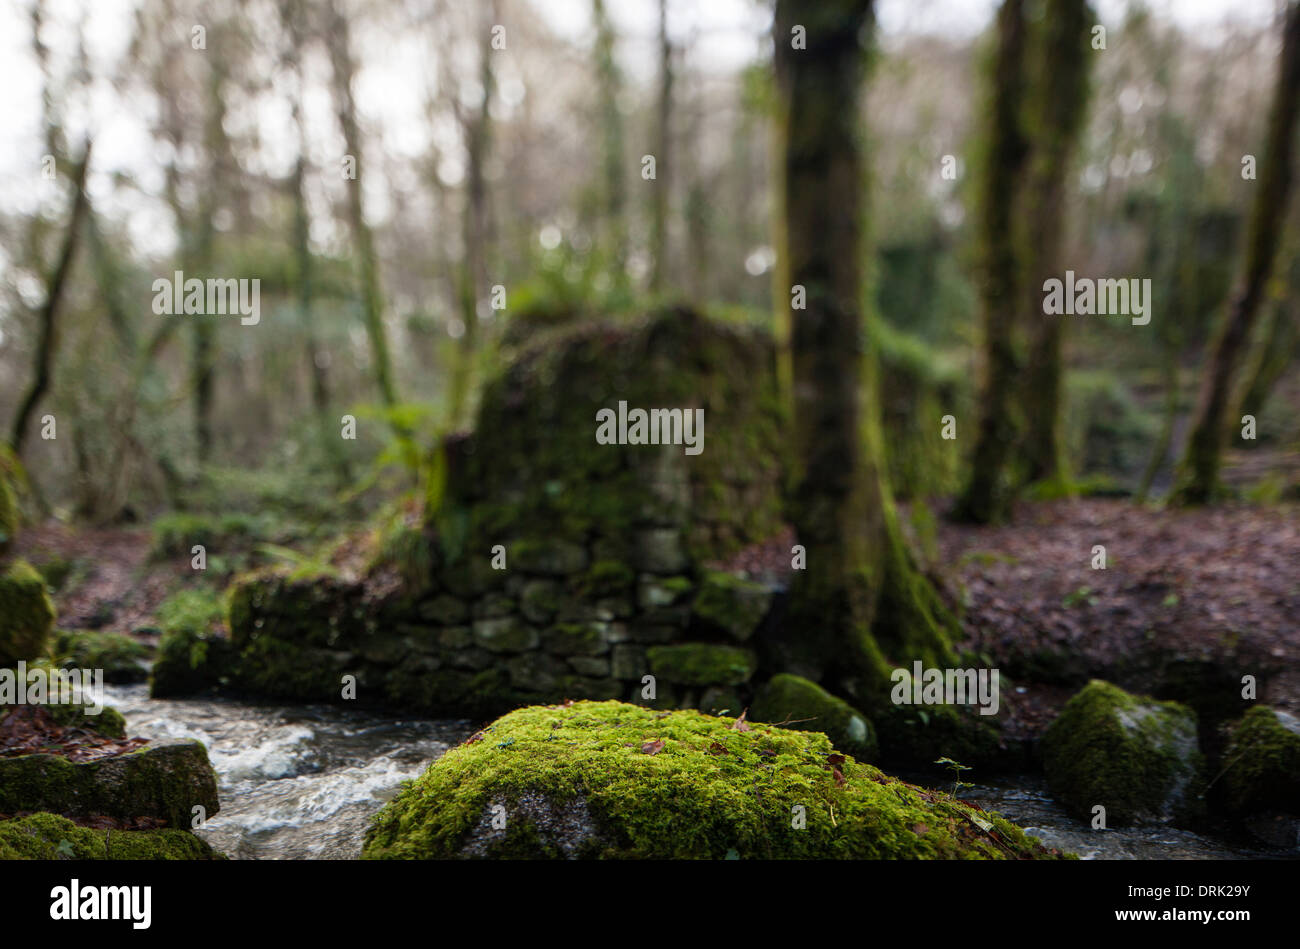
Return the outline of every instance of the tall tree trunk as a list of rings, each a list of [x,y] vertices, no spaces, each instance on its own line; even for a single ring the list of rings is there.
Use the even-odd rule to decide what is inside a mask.
[[[352,86],[355,70],[351,49],[349,23],[337,0],[331,0],[328,48],[332,66],[335,105],[347,152],[354,162],[355,176],[347,181],[347,211],[359,265],[363,313],[374,366],[375,382],[383,405],[391,410],[399,403],[387,336],[383,320],[383,305],[378,263],[371,230],[364,217],[362,183],[365,166],[363,161],[361,136]],[[400,438],[407,434],[397,425],[393,425]]]
[[[655,157],[656,175],[652,192],[651,270],[649,288],[652,293],[661,292],[667,277],[667,224],[670,178],[670,130],[674,76],[671,45],[667,31],[667,0],[659,0],[659,36],[660,70],[657,110]]]
[[[604,186],[604,215],[605,247],[616,290],[627,289],[627,272],[626,174],[624,147],[624,122],[618,99],[623,85],[615,56],[615,36],[602,0],[592,0],[596,35],[596,70],[599,82],[601,129],[603,137],[602,154]]]
[[[479,26],[481,37],[479,79],[483,98],[474,114],[462,117],[467,152],[466,201],[463,223],[463,255],[459,281],[462,319],[464,326],[461,349],[453,375],[450,417],[453,427],[463,425],[473,389],[479,346],[478,334],[479,306],[488,288],[486,250],[488,216],[485,168],[491,141],[491,109],[495,79],[492,60],[491,31],[497,16],[497,0],[492,0],[486,5]]]
[[[1023,386],[1026,420],[1022,456],[1026,482],[1045,480],[1068,486],[1069,477],[1063,431],[1063,342],[1066,317],[1044,315],[1042,305],[1043,281],[1060,273],[1065,234],[1066,179],[1086,111],[1089,69],[1092,59],[1088,41],[1093,15],[1086,0],[1046,0],[1043,20],[1034,31],[1029,118],[1032,147],[1026,202],[1028,240],[1025,245],[1027,262],[1026,305],[1030,344]]]
[[[294,209],[293,242],[296,262],[299,315],[304,336],[313,411],[317,419],[322,447],[340,485],[349,484],[351,476],[339,431],[330,415],[329,353],[320,344],[312,325],[313,283],[313,259],[310,248],[310,221],[306,185],[308,162],[308,141],[304,115],[302,53],[305,42],[302,20],[304,13],[302,0],[280,0],[281,22],[288,39],[285,49],[285,60],[294,81],[294,92],[291,109],[298,140],[298,156],[292,178]]]
[[[1238,417],[1248,414],[1257,417],[1262,413],[1273,387],[1296,356],[1299,342],[1294,309],[1285,302],[1279,302],[1273,307],[1263,344],[1246,377],[1239,403]]]
[[[34,377],[19,405],[11,430],[10,442],[14,455],[21,459],[29,421],[36,407],[52,383],[53,367],[58,345],[58,318],[79,239],[87,204],[85,181],[91,153],[91,144],[87,141],[82,159],[74,171],[71,183],[72,202],[69,220],[56,264],[46,283],[46,299],[39,316],[39,334],[34,355]]]
[[[954,508],[953,517],[984,524],[1004,519],[1011,508],[1013,479],[1007,470],[1011,453],[1023,427],[1014,395],[1020,364],[1016,327],[1024,293],[1020,237],[1016,231],[1018,192],[1029,150],[1021,115],[1025,90],[1025,49],[1026,31],[1023,0],[1004,0],[997,16],[997,48],[993,65],[990,139],[980,172],[980,232],[983,274],[981,284],[984,369],[980,392],[980,412],[968,480]]]
[[[866,338],[862,309],[863,212],[864,171],[857,104],[866,66],[862,40],[871,18],[871,0],[778,0],[774,25],[782,155],[778,159],[785,227],[779,246],[786,285],[782,306],[789,307],[790,287],[802,287],[807,306],[782,313],[790,322],[790,393],[794,431],[792,521],[806,553],[806,569],[796,571],[781,652],[789,670],[820,680],[873,708],[887,705],[890,660],[949,657],[948,634],[952,621],[927,583],[917,574],[902,543],[884,472],[878,403],[870,393],[871,363],[863,360]],[[807,49],[791,48],[793,26],[805,28]]]
[[[1300,2],[1291,2],[1286,13],[1277,82],[1271,107],[1265,150],[1259,162],[1260,175],[1250,221],[1242,276],[1213,342],[1192,428],[1180,466],[1172,501],[1183,504],[1206,504],[1221,491],[1219,476],[1223,443],[1229,421],[1227,414],[1232,396],[1234,375],[1258,313],[1262,295],[1275,258],[1291,188],[1294,132],[1300,96]]]
[[[224,127],[226,112],[223,87],[226,79],[225,58],[222,49],[226,24],[217,24],[213,31],[213,53],[207,60],[211,65],[208,82],[208,112],[205,125],[203,146],[209,162],[202,200],[198,214],[196,244],[192,259],[202,271],[193,275],[201,279],[210,277],[209,271],[213,265],[216,230],[214,222],[227,171],[226,158],[230,150]],[[215,390],[216,348],[216,331],[215,314],[204,314],[192,320],[193,342],[191,373],[194,422],[198,461],[202,465],[210,461],[213,441],[212,415]]]

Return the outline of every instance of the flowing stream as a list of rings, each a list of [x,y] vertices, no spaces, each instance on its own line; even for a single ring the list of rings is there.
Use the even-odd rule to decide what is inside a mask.
[[[218,775],[221,810],[197,831],[213,847],[236,859],[354,858],[359,855],[369,817],[396,794],[401,783],[422,773],[430,762],[471,734],[474,723],[462,720],[422,720],[322,705],[281,706],[208,699],[150,700],[143,685],[105,686],[104,700],[125,715],[129,735],[152,738],[189,737],[203,741]],[[961,795],[1016,822],[1050,846],[1074,852],[1087,859],[1247,859],[1269,855],[1187,831],[1161,827],[1093,832],[1051,800],[1040,778],[1031,776],[1008,784],[964,786]],[[941,788],[944,782],[932,776],[903,775],[906,779]]]

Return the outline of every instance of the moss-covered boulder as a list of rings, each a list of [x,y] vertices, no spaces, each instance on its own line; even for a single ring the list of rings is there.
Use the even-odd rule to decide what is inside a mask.
[[[0,666],[11,666],[22,660],[32,660],[46,655],[55,617],[55,611],[40,574],[24,560],[15,559],[4,566],[0,566]]]
[[[106,738],[122,739],[126,737],[126,723],[121,713],[113,707],[103,706],[97,711],[89,704],[68,704],[53,704],[46,706],[55,722],[65,728],[76,728],[91,732]],[[1,718],[4,710],[0,710]]]
[[[759,690],[749,714],[750,720],[780,724],[793,729],[825,732],[837,749],[864,761],[874,760],[878,752],[875,732],[867,718],[847,703],[805,678],[789,674],[777,674]]]
[[[215,688],[230,672],[233,649],[228,638],[220,634],[223,610],[220,598],[205,590],[180,590],[167,599],[158,609],[158,618],[163,630],[150,674],[150,695],[155,698],[194,694]]]
[[[1069,701],[1041,739],[1046,776],[1053,794],[1073,815],[1091,820],[1095,805],[1105,807],[1107,826],[1120,826],[1142,822],[1182,821],[1195,817],[1203,810],[1203,760],[1197,746],[1197,721],[1194,712],[1179,704],[1130,695],[1115,685],[1095,679]]]
[[[164,631],[160,640],[155,660],[150,672],[150,695],[154,698],[190,695],[210,690],[218,686],[228,671],[231,655],[230,642],[215,631],[197,631],[186,627]]]
[[[224,858],[201,839],[188,831],[172,829],[146,830],[109,830],[79,826],[64,816],[40,812],[16,819],[0,821],[0,860],[203,860]]]
[[[106,816],[118,818],[152,817],[166,820],[172,828],[189,828],[194,806],[202,806],[209,818],[219,811],[216,777],[205,748],[198,740],[160,740],[126,753],[79,762],[51,754],[34,754],[0,759],[0,814],[27,811],[49,811],[72,816]]]
[[[617,702],[581,702],[562,706],[527,707],[508,714],[442,757],[377,815],[368,831],[363,857],[408,859],[500,857],[547,858],[1049,858],[1055,856],[1006,820],[937,792],[912,786],[835,751],[825,735],[758,724],[737,730],[735,720],[686,711],[665,713]]]
[[[1236,817],[1275,811],[1300,816],[1300,720],[1284,711],[1256,705],[1232,729],[1223,757],[1224,805]]]
[[[101,670],[105,681],[111,683],[128,683],[146,680],[149,674],[148,661],[151,651],[147,646],[124,634],[111,632],[79,631],[58,631],[54,637],[54,653],[64,668]]]

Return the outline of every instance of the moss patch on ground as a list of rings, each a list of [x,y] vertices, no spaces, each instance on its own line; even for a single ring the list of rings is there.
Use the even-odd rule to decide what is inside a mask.
[[[195,860],[224,858],[201,839],[188,831],[167,829],[153,830],[111,830],[83,827],[62,816],[43,812],[0,822],[0,859],[5,860],[88,860]]]
[[[11,666],[22,660],[32,660],[45,655],[55,616],[55,612],[41,575],[24,560],[14,559],[0,573],[0,666]]]
[[[1197,747],[1197,723],[1195,713],[1181,704],[1134,696],[1109,683],[1095,679],[1069,701],[1041,739],[1047,779],[1054,795],[1077,817],[1091,819],[1094,806],[1105,806],[1107,826],[1118,826],[1145,821],[1184,820],[1197,816],[1203,808],[1203,759]]]
[[[377,815],[367,835],[364,858],[522,857],[645,858],[957,858],[1028,859],[1058,857],[1002,818],[940,793],[912,786],[835,751],[826,735],[757,724],[738,730],[735,719],[710,717],[693,711],[660,712],[618,702],[582,702],[557,706],[529,706],[508,714],[438,760]]]

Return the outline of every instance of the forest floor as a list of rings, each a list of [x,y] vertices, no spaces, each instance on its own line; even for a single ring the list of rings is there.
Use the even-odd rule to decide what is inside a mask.
[[[1113,498],[1021,503],[1010,525],[983,528],[939,522],[931,553],[932,571],[964,606],[965,645],[989,657],[1016,688],[1003,693],[1011,735],[1029,736],[1042,731],[1069,697],[1090,677],[1105,678],[1130,689],[1195,702],[1197,689],[1239,694],[1242,674],[1257,676],[1260,700],[1300,712],[1300,504],[1226,505],[1194,510],[1161,510]],[[152,645],[158,637],[154,612],[167,594],[195,580],[189,565],[150,561],[147,529],[73,529],[51,524],[27,529],[20,537],[20,552],[37,565],[63,560],[69,576],[55,597],[61,629],[103,629],[129,633]],[[747,551],[728,564],[768,577],[788,572],[788,536]],[[1105,546],[1106,569],[1093,569],[1094,545]]]
[[[938,570],[961,591],[968,646],[991,657],[1020,688],[1012,699],[1013,728],[1036,732],[1047,725],[1059,707],[1088,677],[1104,678],[1131,689],[1205,705],[1231,706],[1241,690],[1243,674],[1256,676],[1260,701],[1300,711],[1300,504],[1226,505],[1194,510],[1155,509],[1108,498],[1021,504],[1011,525],[980,528],[941,523],[938,533]],[[1093,569],[1095,545],[1105,546],[1106,569]]]

